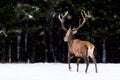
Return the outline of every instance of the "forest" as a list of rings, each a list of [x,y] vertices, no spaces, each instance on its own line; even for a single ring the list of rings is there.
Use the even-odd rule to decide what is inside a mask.
[[[54,62],[67,63],[68,51],[67,43],[65,43],[63,39],[66,33],[62,30],[60,20],[59,22],[58,15],[67,11],[70,13],[66,19],[64,24],[67,29],[71,26],[72,28],[78,26],[79,20],[80,19],[82,19],[81,13],[83,10],[90,13],[91,17],[87,21],[83,27],[79,29],[78,33],[74,36],[77,38],[86,41],[88,41],[94,44],[96,48],[96,58],[98,63],[120,63],[120,10],[119,6],[120,4],[119,0],[102,0],[104,1],[98,0],[77,0],[79,1],[73,0],[1,0],[0,3],[0,62],[3,63],[27,63],[48,62]],[[72,58],[72,62],[76,62],[76,58]]]

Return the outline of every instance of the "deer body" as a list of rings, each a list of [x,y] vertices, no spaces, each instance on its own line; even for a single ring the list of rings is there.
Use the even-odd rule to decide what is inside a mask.
[[[71,46],[68,41],[68,44],[70,53],[74,55],[76,57],[82,57],[83,58],[85,56],[89,57],[91,53],[92,54],[93,54],[94,46],[94,45],[89,42],[85,41],[82,41],[78,39],[74,39],[73,42],[72,44],[71,42]]]
[[[82,13],[81,14],[83,18],[83,22],[81,24],[79,21],[79,25],[78,28],[75,28],[71,29],[71,27],[67,30],[64,26],[63,22],[64,24],[64,20],[65,16],[69,13],[67,11],[64,16],[62,13],[61,17],[59,14],[59,20],[60,20],[62,24],[62,28],[65,32],[66,30],[66,34],[64,38],[64,41],[68,43],[68,47],[70,55],[68,58],[69,70],[71,69],[70,60],[74,57],[78,58],[77,59],[77,73],[79,70],[79,63],[81,58],[83,58],[86,63],[86,68],[85,72],[87,73],[88,68],[89,64],[88,57],[90,57],[94,63],[95,65],[95,69],[97,74],[97,66],[95,57],[93,53],[94,53],[94,50],[95,46],[91,43],[87,41],[83,41],[79,39],[76,39],[74,36],[74,34],[76,34],[78,30],[82,25],[83,27],[84,22],[85,23],[89,16],[84,12]]]

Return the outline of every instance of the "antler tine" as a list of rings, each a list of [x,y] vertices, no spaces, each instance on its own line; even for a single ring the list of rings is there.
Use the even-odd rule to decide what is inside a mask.
[[[62,20],[59,13],[58,17],[61,23],[62,23]]]
[[[61,26],[64,31],[68,31],[67,30],[64,25],[64,20],[68,13],[68,12],[67,10],[63,16],[63,14],[59,14],[58,17],[61,23]]]
[[[88,16],[88,14],[84,11],[83,10],[84,16],[85,17],[87,18]]]
[[[88,10],[87,13],[84,11],[83,12],[86,18],[90,18],[91,16]]]
[[[87,11],[88,15],[88,18],[91,18],[92,17],[89,12],[90,11]]]
[[[86,14],[82,14],[86,12],[81,12],[81,14],[84,22]]]
[[[89,13],[90,12],[86,13],[85,11],[82,11],[81,14],[83,19],[82,24],[80,19],[79,21],[79,25],[77,29],[81,28],[85,23],[87,20],[87,19],[91,17]]]
[[[67,10],[63,16],[64,17],[66,17],[68,13],[68,12]]]

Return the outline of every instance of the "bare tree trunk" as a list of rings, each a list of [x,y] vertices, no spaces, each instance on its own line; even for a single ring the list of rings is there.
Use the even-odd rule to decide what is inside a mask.
[[[21,35],[21,30],[17,30],[18,34],[17,35],[17,59],[19,62],[20,54],[20,45],[21,37],[20,33]]]
[[[53,42],[53,38],[52,35],[53,35],[50,29],[49,29],[50,41],[50,45],[49,43],[50,47],[50,52],[52,55],[55,63],[56,61],[57,63],[56,57],[54,52],[54,48],[52,42]]]
[[[106,43],[104,38],[103,41],[103,51],[102,62],[105,63],[106,63],[106,44],[105,46]]]
[[[9,44],[8,51],[8,62],[11,63],[11,44]]]
[[[28,57],[27,48],[28,38],[28,34],[29,33],[25,32],[25,53],[27,57],[26,56],[27,60],[28,64],[30,61]]]
[[[56,57],[54,51],[53,42],[52,44],[53,40],[53,38],[52,34],[53,36],[51,28],[49,28],[48,32],[49,30],[50,42],[50,46],[49,44],[50,48],[50,52],[52,55],[55,63],[56,61],[57,63]],[[51,4],[50,9],[50,16],[49,14],[48,19],[50,22],[50,26],[51,27],[55,26],[53,24],[54,13],[55,13],[53,6],[54,4],[54,0],[50,0]]]

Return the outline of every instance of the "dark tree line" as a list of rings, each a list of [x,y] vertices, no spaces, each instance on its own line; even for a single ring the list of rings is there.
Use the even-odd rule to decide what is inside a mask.
[[[96,47],[96,53],[97,61],[100,62],[108,62],[116,63],[120,62],[120,58],[119,60],[120,54],[120,19],[119,4],[120,6],[119,0],[103,0],[105,1],[97,0],[98,1],[92,0],[81,0],[77,1],[73,0],[2,0],[4,1],[0,1],[0,50],[0,61],[3,62],[56,62],[67,62],[68,51],[67,46],[67,45],[63,40],[65,34],[62,30],[60,26],[61,25],[58,19],[58,15],[59,13],[63,13],[66,11],[70,12],[69,13],[68,17],[66,18],[65,25],[67,29],[69,26],[74,27],[78,26],[78,21],[81,16],[80,14],[82,10],[89,11],[92,17],[88,20],[86,24],[81,28],[75,36],[80,39],[82,40],[86,40],[92,42]],[[71,60],[74,62],[76,59]]]

